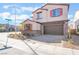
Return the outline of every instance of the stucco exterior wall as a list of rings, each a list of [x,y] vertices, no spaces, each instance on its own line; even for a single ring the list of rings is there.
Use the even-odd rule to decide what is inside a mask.
[[[27,20],[27,21],[24,22],[24,24],[32,24],[32,30],[40,30],[40,24],[32,21]]]
[[[44,10],[40,10],[40,9],[33,13],[33,20],[41,22],[47,22],[56,21],[67,20],[68,18],[68,6],[66,5],[48,5],[42,8],[43,9],[48,9],[48,11]],[[50,10],[56,9],[57,8],[62,8],[63,10],[63,15],[56,17],[51,17],[50,14]],[[44,18],[40,19],[37,20],[37,12],[40,12],[38,11],[42,11],[42,17]]]
[[[34,22],[32,26],[32,30],[40,30],[40,26],[42,25],[39,24]]]
[[[32,26],[32,33],[37,35],[38,33],[38,35],[41,34],[40,25],[41,24],[28,20],[23,23],[24,25],[29,24],[33,25]]]

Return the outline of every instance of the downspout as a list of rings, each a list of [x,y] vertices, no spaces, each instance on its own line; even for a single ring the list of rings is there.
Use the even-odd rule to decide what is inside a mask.
[[[63,32],[66,40],[68,36],[68,21],[65,21],[64,23],[64,27]]]
[[[45,25],[41,24],[41,34],[44,35],[44,26]]]

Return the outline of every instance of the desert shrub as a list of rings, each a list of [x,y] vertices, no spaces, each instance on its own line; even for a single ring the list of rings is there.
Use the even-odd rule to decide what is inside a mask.
[[[70,30],[71,34],[76,34],[76,29],[72,29]]]

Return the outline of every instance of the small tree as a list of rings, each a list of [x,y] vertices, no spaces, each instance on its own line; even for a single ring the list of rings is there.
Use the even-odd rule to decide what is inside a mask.
[[[72,47],[72,42],[73,44],[72,38],[71,29],[72,28],[68,27],[68,38],[67,36],[68,41],[66,42],[68,42],[68,46],[71,47]]]

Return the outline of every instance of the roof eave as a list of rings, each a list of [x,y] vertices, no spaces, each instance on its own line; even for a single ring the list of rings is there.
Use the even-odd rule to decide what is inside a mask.
[[[40,10],[47,5],[56,5],[54,4],[59,5],[68,5],[68,11],[69,9],[69,4],[67,3],[48,3],[46,4],[40,8],[39,8],[32,12],[32,14],[38,10]]]

